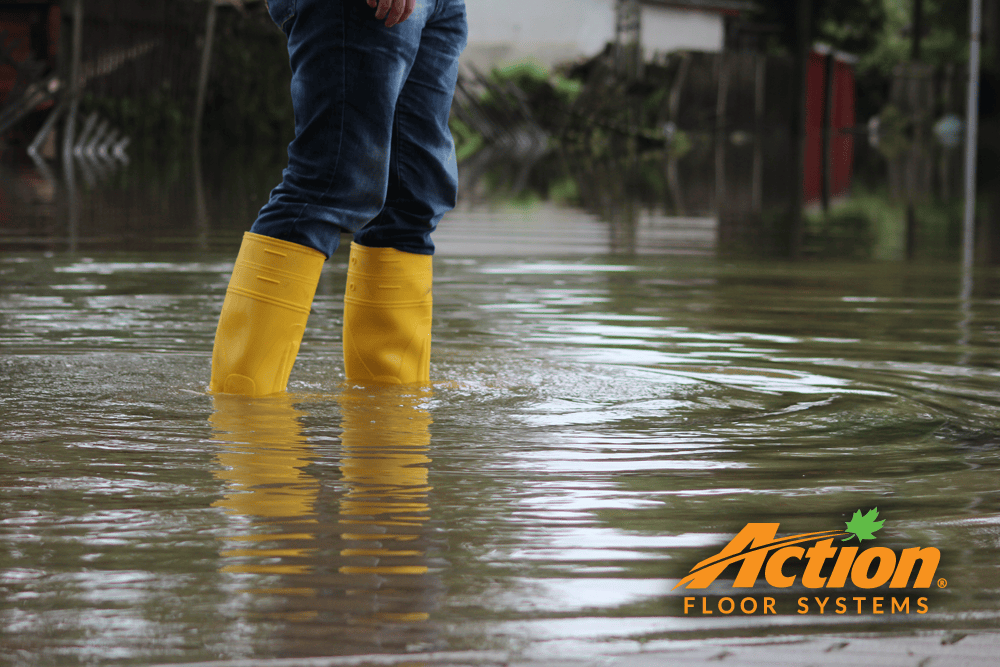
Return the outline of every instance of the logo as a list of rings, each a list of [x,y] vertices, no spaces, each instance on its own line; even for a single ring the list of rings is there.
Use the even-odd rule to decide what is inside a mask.
[[[787,589],[795,585],[820,592],[852,586],[858,589],[875,589],[887,586],[891,593],[908,589],[927,589],[935,584],[943,588],[948,582],[935,577],[941,554],[936,547],[905,548],[898,552],[886,547],[874,546],[866,548],[838,543],[856,541],[859,545],[875,539],[875,534],[884,524],[875,508],[864,514],[858,509],[844,529],[807,533],[778,538],[779,523],[749,523],[717,554],[696,564],[674,588],[707,589],[730,566],[738,564],[739,570],[731,585],[733,589],[753,589],[759,586],[762,575],[765,584],[773,589]],[[887,597],[852,597],[859,614],[870,608],[873,613],[884,613],[883,608],[888,607],[891,613],[910,613],[910,596]],[[812,607],[824,614],[831,597],[827,596],[799,597],[797,613],[808,613]],[[740,606],[742,613],[756,613],[759,606],[766,613],[775,613],[775,598],[766,596],[760,606],[753,597],[745,597]],[[733,598],[723,597],[715,605],[722,614],[732,613],[737,606]],[[847,596],[837,598],[833,613],[847,613]],[[697,597],[684,597],[684,614],[696,607]],[[927,597],[920,597],[915,606],[918,613],[927,613]],[[702,598],[702,614],[711,614],[707,598]]]

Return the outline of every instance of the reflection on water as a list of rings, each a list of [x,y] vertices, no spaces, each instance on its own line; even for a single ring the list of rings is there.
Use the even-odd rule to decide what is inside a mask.
[[[370,614],[359,621],[375,624],[411,624],[427,621],[435,604],[435,589],[440,587],[435,575],[429,574],[426,527],[430,519],[428,475],[431,419],[426,407],[431,395],[427,389],[350,386],[339,397],[343,429],[341,436],[343,451],[340,468],[346,489],[340,503],[341,538],[346,546],[339,552],[344,561],[337,571],[347,575],[376,575],[379,581],[378,590],[367,592]],[[393,635],[403,633],[403,627],[385,627],[383,645]]]
[[[340,344],[346,252],[327,263],[287,396],[252,400],[206,394],[212,340],[238,238],[278,175],[272,160],[198,172],[140,161],[91,190],[81,184],[78,228],[69,235],[58,182],[50,189],[26,171],[6,180],[0,275],[0,664],[138,664],[235,658],[483,649],[582,657],[694,638],[792,636],[862,629],[880,636],[930,628],[963,633],[995,627],[1000,614],[998,531],[1000,274],[988,267],[963,274],[953,264],[724,261],[714,257],[729,223],[713,217],[711,182],[678,164],[672,185],[661,160],[626,167],[573,163],[553,153],[529,169],[489,166],[479,182],[521,193],[497,201],[471,183],[461,204],[436,233],[433,389],[345,385]],[[784,614],[685,616],[678,581],[749,522],[779,522],[781,534],[840,529],[856,509],[880,511],[879,547],[939,547],[947,588],[930,591],[928,614],[872,615],[795,614],[795,589],[776,600]]]
[[[6,249],[59,251],[118,250],[202,250],[228,244],[252,223],[274,184],[280,181],[283,155],[264,151],[249,155],[225,156],[207,164],[190,156],[173,156],[168,159],[153,155],[139,155],[128,165],[106,165],[82,159],[70,163],[69,170],[53,165],[43,170],[25,157],[18,158],[9,151],[0,156],[0,247]]]
[[[115,662],[130,664],[234,658],[474,649],[528,650],[580,656],[696,637],[754,637],[863,629],[879,634],[932,628],[963,632],[994,627],[1000,614],[997,551],[1000,273],[980,271],[971,293],[960,296],[960,272],[946,265],[763,263],[649,256],[441,257],[436,263],[433,389],[345,387],[339,351],[345,255],[333,256],[324,274],[287,397],[251,400],[205,394],[212,339],[232,256],[120,253],[107,255],[8,255],[0,260],[0,419],[4,425],[0,490],[0,660],[46,663]],[[929,612],[878,616],[795,614],[795,590],[778,597],[775,617],[685,615],[677,582],[749,522],[779,522],[781,534],[840,529],[855,510],[876,507],[885,521],[878,546],[940,548],[947,588],[930,592]]]
[[[309,444],[301,434],[297,418],[303,413],[294,408],[287,396],[254,401],[234,396],[216,395],[212,397],[215,411],[209,420],[222,447],[217,454],[220,469],[213,473],[227,485],[227,493],[212,506],[223,508],[235,518],[248,522],[243,528],[254,530],[225,538],[241,546],[221,551],[220,556],[248,561],[222,566],[220,572],[270,574],[302,574],[311,572],[303,560],[314,550],[316,514],[315,506],[319,483],[302,470],[310,461]],[[282,543],[280,548],[268,548],[265,543]],[[312,589],[295,589],[303,594],[313,593]]]
[[[428,485],[429,413],[411,404],[417,396],[389,396],[379,387],[369,390],[351,387],[341,397],[344,456],[340,468],[348,490],[341,503],[341,522],[348,531],[340,536],[345,540],[360,544],[341,551],[341,556],[370,558],[374,561],[341,566],[342,573],[407,574],[423,574],[428,571],[426,565],[405,563],[405,559],[423,556],[423,551],[411,549],[395,549],[391,546],[406,547],[419,538],[421,528],[428,519],[427,493],[431,490]],[[375,543],[388,542],[385,548]]]
[[[660,151],[629,157],[601,157],[555,149],[512,155],[487,147],[461,164],[459,206],[443,220],[435,239],[444,254],[540,254],[589,253],[754,256],[779,254],[788,244],[779,231],[786,222],[791,180],[781,142],[767,144],[764,155],[753,145],[697,135],[689,151],[681,155]],[[27,250],[206,250],[232,248],[280,178],[284,153],[260,151],[241,154],[159,158],[140,155],[132,164],[96,179],[71,169],[48,177],[24,159],[22,164],[7,154],[8,166],[0,170],[0,247]],[[886,167],[872,148],[859,151],[857,201],[825,218],[813,211],[803,247],[812,256],[903,258],[909,250],[904,204],[880,193]],[[937,202],[918,212],[925,219],[917,256],[948,257],[958,252],[955,200]],[[475,242],[489,235],[490,245]]]
[[[320,499],[327,494],[307,468],[317,456],[301,429],[307,413],[295,407],[292,395],[252,399],[222,395],[213,395],[213,439],[220,443],[216,476],[227,485],[223,497],[211,506],[224,508],[231,518],[230,530],[223,539],[219,572],[237,575],[244,592],[258,597],[255,619],[296,623],[283,633],[281,654],[350,653],[374,645],[388,649],[428,643],[422,628],[433,609],[440,585],[428,567],[428,476],[431,417],[426,407],[431,395],[429,388],[369,387],[349,385],[322,401],[335,401],[341,412],[339,501],[336,508]],[[328,643],[331,625],[344,628],[335,648]]]

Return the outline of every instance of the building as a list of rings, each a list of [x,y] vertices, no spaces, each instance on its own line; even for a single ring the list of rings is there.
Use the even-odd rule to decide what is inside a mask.
[[[616,0],[506,0],[501,3],[490,0],[466,0],[469,26],[469,42],[462,61],[484,70],[501,63],[533,58],[547,66],[581,57],[590,57],[601,51],[607,43],[616,40]],[[645,58],[650,58],[654,53],[687,50],[721,52],[725,44],[726,22],[754,8],[754,3],[742,0],[638,0],[640,8],[641,41]]]
[[[727,23],[756,8],[752,2],[737,0],[640,0],[641,10],[641,43],[645,59],[649,59],[655,54],[683,50],[710,52],[720,52],[725,48]]]

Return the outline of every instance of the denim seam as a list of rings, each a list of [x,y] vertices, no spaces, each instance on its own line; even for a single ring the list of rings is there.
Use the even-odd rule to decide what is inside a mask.
[[[281,21],[278,25],[279,29],[284,33],[285,26],[290,20],[296,16],[296,2],[293,0],[289,3],[291,5],[290,10],[288,14]],[[270,9],[268,5],[267,0],[265,0],[265,6],[270,14]]]
[[[396,185],[397,190],[401,189],[402,183],[400,176],[400,151],[402,144],[400,137],[400,122],[399,99],[402,95],[402,90],[405,86],[405,82],[397,96],[396,105],[393,115],[393,132],[390,144],[390,162],[393,151],[395,154],[395,167],[393,176],[395,177]],[[395,151],[392,150],[394,142],[395,146]]]
[[[346,98],[344,91],[346,87],[346,35],[347,29],[346,25],[345,6],[342,2],[341,7],[341,56],[340,60],[341,68],[341,92],[340,125],[338,133],[338,141],[335,160],[328,185],[319,199],[319,203],[325,199],[336,182],[339,168],[339,163],[343,150],[343,139]],[[305,203],[297,216],[292,222],[293,229],[296,229],[297,224],[303,217],[311,203]],[[339,227],[344,230],[342,223]]]

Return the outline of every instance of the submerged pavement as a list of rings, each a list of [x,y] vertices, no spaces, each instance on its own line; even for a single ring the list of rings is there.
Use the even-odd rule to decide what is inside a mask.
[[[554,655],[522,658],[503,651],[469,651],[276,659],[254,659],[175,664],[171,667],[366,667],[410,665],[452,667],[645,667],[712,665],[787,667],[855,667],[866,665],[885,667],[992,667],[1000,664],[1000,633],[976,632],[968,633],[949,632],[902,636],[867,636],[827,635],[805,638],[747,640],[669,641],[648,643],[642,651],[634,653],[597,655],[586,659],[564,659]]]

